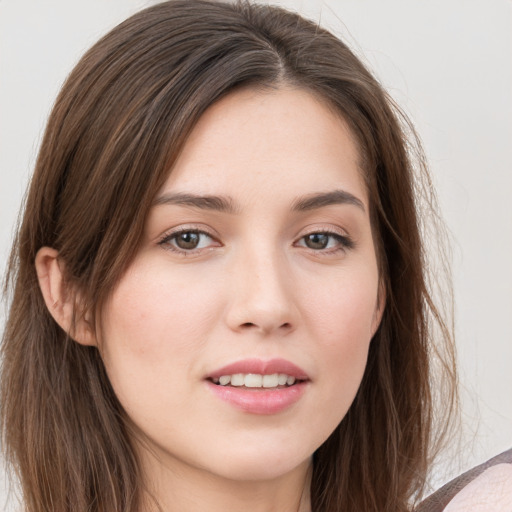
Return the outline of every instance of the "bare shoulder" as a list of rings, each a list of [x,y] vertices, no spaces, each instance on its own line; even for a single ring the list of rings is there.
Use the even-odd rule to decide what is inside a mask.
[[[415,508],[415,512],[512,512],[512,449],[509,449],[484,463],[471,469],[448,483],[427,498]]]
[[[474,480],[465,487],[452,499],[444,510],[447,512],[512,512],[512,464],[498,464],[487,469]]]

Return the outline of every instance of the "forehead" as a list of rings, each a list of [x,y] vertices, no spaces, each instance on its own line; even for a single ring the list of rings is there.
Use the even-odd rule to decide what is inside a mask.
[[[220,194],[238,197],[243,201],[261,201],[261,193],[268,197],[302,196],[309,193],[333,190],[344,190],[358,197],[367,207],[367,195],[359,163],[359,154],[351,132],[346,122],[324,103],[305,90],[286,87],[278,89],[245,89],[231,93],[208,109],[192,131],[161,192],[192,192],[202,194]]]

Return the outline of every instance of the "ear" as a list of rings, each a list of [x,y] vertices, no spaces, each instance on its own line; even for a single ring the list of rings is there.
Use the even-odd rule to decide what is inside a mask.
[[[59,326],[76,341],[82,345],[97,346],[94,330],[88,321],[87,317],[80,314],[76,315],[77,305],[77,293],[71,293],[64,280],[63,265],[56,250],[49,247],[42,247],[37,253],[35,260],[35,264],[39,285],[46,305],[50,313]]]
[[[372,331],[372,339],[379,327],[382,319],[386,304],[386,298],[387,296],[386,291],[386,287],[382,279],[380,279],[377,295],[376,305],[371,327]]]

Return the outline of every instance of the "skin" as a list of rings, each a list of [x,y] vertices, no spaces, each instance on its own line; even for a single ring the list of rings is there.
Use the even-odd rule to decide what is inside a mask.
[[[447,512],[463,512],[467,511],[478,512],[510,512],[512,508],[512,464],[499,464],[488,469],[465,487],[462,491],[457,494],[444,510]]]
[[[368,198],[358,161],[358,151],[345,122],[307,92],[289,87],[262,91],[247,89],[232,93],[211,107],[198,122],[148,215],[143,241],[133,262],[112,293],[102,313],[101,337],[79,326],[75,337],[79,343],[98,345],[115,392],[136,428],[138,447],[149,491],[166,511],[177,510],[244,510],[249,502],[253,511],[309,511],[308,486],[312,455],[344,417],[360,385],[371,340],[379,324],[384,304],[370,222]],[[248,358],[283,358],[301,367],[308,375],[306,390],[297,403],[274,415],[249,414],[223,401],[210,391],[207,375],[224,365]],[[58,294],[62,286],[58,255],[50,248],[41,249],[36,263],[43,293],[57,321],[65,327],[71,306]],[[173,202],[168,198],[174,193],[228,198],[232,212]],[[343,190],[345,200],[300,210],[295,207],[302,199]],[[185,249],[175,233],[188,230],[189,239],[198,237],[199,246]]]
[[[484,511],[501,512],[510,511],[509,505],[512,501],[512,449],[509,449],[481,464],[472,468],[449,482],[429,496],[417,507],[417,512],[445,512]]]

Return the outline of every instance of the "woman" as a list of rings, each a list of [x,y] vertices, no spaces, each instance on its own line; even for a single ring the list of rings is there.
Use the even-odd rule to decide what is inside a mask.
[[[7,458],[19,474],[26,511],[121,511],[247,509],[291,511],[409,511],[423,490],[434,446],[431,364],[440,357],[438,383],[455,381],[450,333],[429,295],[415,191],[425,190],[428,205],[433,201],[422,159],[415,177],[406,135],[413,132],[376,81],[347,47],[328,32],[292,13],[265,6],[197,1],[170,1],[140,12],[103,37],[80,61],[62,89],[47,125],[10,267],[13,298],[3,343],[2,418]],[[455,391],[449,385],[445,413],[449,417]]]

